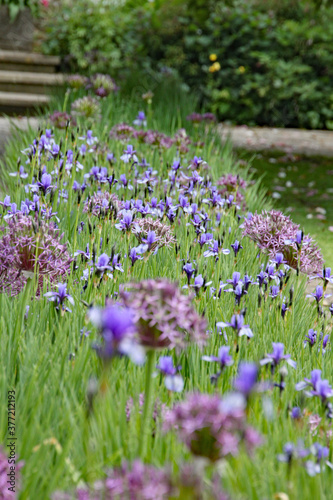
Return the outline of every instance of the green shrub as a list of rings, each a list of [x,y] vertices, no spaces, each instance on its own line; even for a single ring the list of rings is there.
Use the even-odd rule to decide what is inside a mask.
[[[73,3],[62,2],[63,16],[59,16],[59,6],[54,10],[57,14],[49,17],[46,28],[47,37],[43,44],[48,53],[66,54],[70,69],[83,72],[107,72],[124,82],[134,70],[154,78],[164,78],[166,74],[177,74],[188,87],[198,92],[201,106],[216,113],[221,120],[240,124],[333,129],[333,69],[331,63],[333,55],[333,9],[316,9],[302,2],[278,2],[271,0],[264,5],[256,0],[249,2],[242,0],[227,1],[177,0],[144,1],[136,2],[129,0],[120,6],[83,0]]]

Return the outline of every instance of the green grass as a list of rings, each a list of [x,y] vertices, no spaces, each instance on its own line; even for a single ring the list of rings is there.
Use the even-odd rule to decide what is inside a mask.
[[[124,235],[114,227],[114,221],[103,221],[83,213],[83,203],[97,186],[87,187],[79,207],[76,195],[69,191],[68,203],[52,201],[58,213],[60,232],[64,232],[71,253],[95,244],[97,255],[114,249],[121,254],[124,272],[114,272],[114,279],[105,276],[99,288],[92,279],[84,290],[80,279],[87,264],[78,258],[77,267],[68,280],[68,288],[75,301],[72,313],[59,314],[46,298],[33,299],[29,288],[12,298],[0,293],[1,350],[0,385],[2,408],[0,415],[1,442],[5,444],[7,436],[7,390],[16,390],[16,421],[17,455],[25,461],[20,499],[45,500],[56,490],[69,490],[103,478],[106,469],[137,457],[141,418],[138,408],[138,399],[145,386],[145,369],[134,365],[127,359],[116,358],[106,369],[91,346],[100,339],[98,333],[88,320],[86,304],[104,306],[106,298],[118,291],[120,285],[132,280],[161,277],[177,280],[181,288],[187,281],[182,269],[186,260],[195,261],[198,271],[216,288],[236,271],[255,277],[267,260],[250,240],[242,240],[243,249],[235,259],[232,255],[205,258],[195,239],[189,216],[175,223],[174,229],[180,251],[164,249],[131,267],[124,254],[137,243],[134,235]],[[248,420],[263,436],[264,442],[251,457],[243,449],[238,456],[228,458],[208,469],[207,478],[212,469],[220,471],[222,486],[233,500],[271,499],[279,492],[287,493],[290,499],[331,499],[332,472],[326,467],[315,477],[309,477],[303,467],[295,461],[289,476],[287,465],[277,462],[277,457],[286,442],[304,439],[306,446],[317,441],[329,445],[332,459],[332,446],[324,436],[330,425],[318,400],[306,398],[295,390],[295,383],[309,375],[312,369],[321,368],[324,376],[332,380],[331,369],[333,357],[331,348],[323,356],[319,344],[311,350],[303,347],[304,337],[310,327],[330,334],[333,321],[318,319],[315,306],[305,298],[306,277],[291,272],[289,281],[283,285],[280,298],[273,300],[266,295],[258,306],[258,286],[252,285],[238,308],[231,293],[223,293],[216,301],[209,290],[202,290],[194,300],[194,307],[207,318],[209,333],[204,351],[193,345],[179,355],[171,353],[181,366],[186,386],[181,394],[168,393],[160,377],[153,378],[154,396],[169,407],[192,391],[223,394],[231,390],[239,362],[245,360],[257,362],[272,350],[272,342],[284,342],[286,351],[297,363],[297,371],[289,368],[285,388],[281,395],[276,387],[252,396],[247,412]],[[184,461],[195,460],[173,432],[163,433],[161,419],[147,418],[147,445],[143,457],[145,461],[160,467],[168,463],[175,472]],[[246,308],[246,321],[254,332],[253,339],[240,338],[238,350],[229,331],[228,338],[235,364],[226,369],[216,389],[209,380],[216,367],[200,359],[203,354],[215,355],[226,340],[216,332],[216,321],[228,321],[242,308]],[[110,139],[109,130],[114,123],[132,122],[142,105],[140,101],[111,96],[103,102],[102,120],[93,124],[93,132],[119,159],[125,144]],[[212,132],[206,136],[201,132],[202,147],[192,143],[186,157],[201,156],[209,163],[208,171],[202,171],[214,183],[224,173],[239,173],[248,179],[246,169],[237,166],[229,145],[223,146]],[[173,92],[169,100],[155,101],[150,125],[172,135],[182,124],[192,102]],[[9,144],[1,173],[5,190],[18,205],[28,196],[21,181],[7,174],[15,170],[18,158],[36,135],[31,130]],[[140,156],[144,156],[165,180],[176,153],[175,147],[160,155],[150,146],[133,142]],[[214,230],[216,237],[223,238],[223,248],[227,248],[242,235],[236,211],[223,209],[221,225]],[[246,192],[247,209],[253,212],[271,206],[261,185],[257,181]],[[74,128],[71,134],[56,130],[55,141],[62,141],[62,152],[76,148],[85,127],[81,122],[80,133]],[[74,175],[80,182],[93,165],[107,166],[104,149],[81,160],[85,168]],[[106,378],[109,390],[96,393],[92,412],[87,411],[88,389],[94,379],[98,385]],[[309,433],[308,414],[321,413],[323,420],[317,437]],[[295,288],[293,302],[283,321],[279,308],[283,297],[288,299],[291,286]],[[298,404],[305,413],[299,423],[289,417],[290,408]],[[129,166],[117,161],[114,172],[117,179],[121,173],[132,176]],[[126,402],[131,396],[135,402],[130,422],[126,422]],[[160,182],[153,194],[163,199],[165,183]],[[269,370],[261,368],[260,381],[272,380]],[[214,227],[217,213],[206,205],[201,205],[208,211]],[[92,331],[87,339],[81,339],[80,330],[85,327]],[[30,175],[37,174],[38,168],[31,165],[26,167]],[[58,161],[45,161],[49,173]],[[151,197],[142,190],[136,195],[148,201]],[[84,230],[78,235],[77,221],[85,223]],[[264,408],[271,402],[273,411],[269,416]],[[192,201],[201,202],[202,195],[195,194]],[[135,196],[132,192],[122,194],[128,198]],[[63,179],[57,188],[66,188]],[[170,193],[177,202],[178,193]],[[278,371],[273,381],[280,381]],[[193,138],[197,132],[189,127]],[[51,203],[49,194],[44,201]],[[93,229],[89,232],[89,221]]]
[[[291,154],[268,152],[251,153],[247,151],[237,151],[237,157],[243,159],[251,161],[251,170],[255,179],[262,178],[263,185],[267,191],[268,197],[281,196],[275,199],[275,206],[291,216],[294,221],[301,225],[305,232],[310,234],[317,242],[328,265],[333,267],[333,159],[322,157],[308,157]]]

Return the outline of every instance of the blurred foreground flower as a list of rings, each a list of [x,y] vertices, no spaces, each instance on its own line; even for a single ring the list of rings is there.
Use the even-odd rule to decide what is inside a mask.
[[[51,500],[99,500],[103,499],[118,500],[228,500],[228,496],[222,490],[220,478],[216,475],[208,483],[203,480],[203,470],[199,464],[187,463],[180,465],[180,469],[176,476],[171,474],[171,468],[167,465],[162,468],[158,468],[152,465],[142,463],[140,460],[135,460],[131,465],[127,462],[108,471],[105,479],[98,481],[90,488],[78,488],[74,494],[63,492],[56,492],[52,495]]]
[[[181,439],[194,455],[205,457],[214,462],[225,456],[238,454],[240,445],[242,441],[250,452],[263,441],[260,436],[253,428],[247,426],[245,410],[245,401],[241,395],[230,395],[224,399],[210,394],[189,394],[185,401],[175,405],[173,409],[166,413],[164,427],[166,431],[176,429]]]
[[[190,297],[182,294],[177,285],[165,279],[159,278],[129,284],[130,291],[120,291],[120,297],[126,307],[130,307],[133,312],[136,325],[139,342],[144,346],[151,349],[162,348],[183,348],[189,343],[196,343],[200,345],[204,344],[206,340],[206,320],[196,312],[192,305]]]
[[[133,312],[128,308],[123,308],[116,305],[106,306],[106,309],[91,308],[88,314],[90,320],[100,331],[102,339],[102,343],[94,346],[98,355],[103,359],[108,360],[112,359],[115,355],[127,355],[131,360],[137,364],[142,364],[145,359],[145,353],[141,346],[137,344],[134,338],[135,330],[135,325],[133,319]]]

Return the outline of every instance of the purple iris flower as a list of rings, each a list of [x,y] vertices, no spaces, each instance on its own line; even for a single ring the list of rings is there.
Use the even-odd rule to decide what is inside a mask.
[[[288,307],[286,303],[284,301],[281,306],[281,314],[282,318],[284,318],[286,313],[288,309]]]
[[[113,256],[112,263],[112,268],[117,270],[121,272],[124,272],[124,270],[121,264],[120,259],[120,254],[116,254]]]
[[[67,293],[67,284],[64,284],[60,283],[57,285],[58,291],[56,292],[48,292],[44,294],[48,301],[55,302],[57,303],[57,309],[59,305],[60,307],[61,305],[61,309],[71,312],[71,310],[63,306],[66,299],[67,300],[73,305],[74,305],[74,300],[72,296],[68,294]]]
[[[232,285],[234,290],[236,288],[238,284],[242,284],[241,276],[239,272],[234,272],[232,276],[232,279],[227,279],[226,282]]]
[[[284,349],[285,347],[283,343],[276,343],[272,343],[273,348],[273,352],[269,354],[267,354],[265,358],[260,361],[260,365],[272,364],[271,365],[272,369],[272,372],[280,363],[280,362],[285,360],[287,363],[295,369],[297,365],[295,361],[291,360],[291,355],[289,354],[284,354]]]
[[[195,289],[197,290],[201,288],[204,284],[204,279],[201,274],[200,274],[195,277],[194,284],[189,286],[196,288]]]
[[[254,363],[250,363],[242,362],[239,366],[238,375],[235,379],[233,383],[235,389],[243,394],[247,399],[251,393],[254,389],[256,385],[258,377],[258,368]]]
[[[84,260],[89,260],[91,256],[90,253],[89,246],[89,242],[86,247],[86,251],[79,250],[74,253],[74,257],[79,256],[77,255],[81,255],[86,259]]]
[[[220,252],[226,255],[230,253],[230,250],[228,249],[219,249],[219,244],[217,240],[211,240],[213,241],[209,242],[209,250],[205,251],[203,255],[205,256],[203,257],[208,257],[213,256],[217,258],[218,258],[219,251]]]
[[[277,268],[282,264],[285,264],[286,262],[282,253],[277,253],[272,261],[273,262],[276,264]]]
[[[258,275],[257,275],[259,287],[261,288],[262,286],[267,284],[266,277],[267,279],[267,275],[262,269]]]
[[[118,224],[115,224],[115,227],[120,230],[123,231],[130,231],[131,228],[133,224],[133,216],[131,212],[129,211],[124,211],[123,213],[123,217]]]
[[[209,241],[213,239],[213,235],[210,233],[201,233],[199,238],[198,241],[201,247],[202,248],[204,244],[205,244]]]
[[[184,383],[183,378],[176,373],[181,370],[181,366],[174,367],[173,360],[171,356],[161,356],[156,367],[165,377],[164,382],[167,389],[174,392],[181,392],[184,387]]]
[[[132,263],[132,266],[134,266],[134,264],[137,260],[141,260],[144,258],[137,254],[137,247],[136,249],[135,247],[130,250],[129,257]]]
[[[323,280],[324,284],[324,288],[326,287],[328,283],[333,283],[333,276],[331,276],[331,268],[326,268],[324,267],[322,271],[322,273],[318,273],[317,275],[313,276],[310,277],[310,280],[317,279],[319,278]]]
[[[52,177],[50,174],[44,173],[41,178],[41,181],[37,183],[38,187],[43,191],[44,195],[53,187],[52,184]]]
[[[314,329],[309,329],[308,334],[305,336],[304,345],[306,345],[306,343],[309,343],[309,346],[312,348],[316,342],[317,340],[317,331],[312,330]]]
[[[109,265],[110,259],[110,257],[105,253],[103,253],[98,259],[96,264],[95,265],[95,273],[98,275],[103,275],[105,271],[110,270],[108,271],[113,271],[113,268]]]
[[[244,325],[244,316],[242,315],[233,315],[230,322],[219,322],[215,324],[219,328],[231,327],[239,337],[245,335],[249,338],[253,338],[253,334],[249,326],[250,325]]]
[[[96,351],[100,357],[107,360],[117,355],[128,355],[133,362],[140,364],[144,363],[145,356],[143,348],[135,342],[133,336],[135,332],[134,316],[130,309],[113,305],[102,309],[94,308],[90,309],[89,314],[90,319],[100,330],[103,341],[102,345],[95,346]]]
[[[14,177],[18,175],[20,178],[24,179],[28,177],[28,175],[25,171],[23,166],[21,165],[18,172],[13,172],[9,173],[9,175]]]
[[[299,230],[298,232],[297,230],[296,237],[294,238],[288,239],[284,241],[284,244],[287,245],[291,245],[295,242],[298,247],[301,246],[303,239],[303,231]]]
[[[242,281],[241,283],[240,281],[234,289],[229,289],[224,291],[234,293],[236,306],[237,305],[239,305],[242,297],[247,294],[247,291],[244,289]]]
[[[170,208],[167,213],[167,217],[171,223],[173,223],[175,219],[177,214],[176,213],[174,209],[172,208]]]
[[[145,114],[143,111],[139,111],[137,116],[135,120],[133,121],[133,125],[141,127],[146,127],[147,123]]]
[[[327,346],[330,341],[330,336],[327,334],[326,334],[323,339],[322,347],[323,351],[322,350],[323,354],[324,354],[326,350]]]
[[[220,364],[221,370],[222,371],[225,367],[230,366],[232,365],[234,361],[233,362],[232,356],[229,355],[230,347],[231,346],[224,346],[220,347],[218,352],[218,356],[202,356],[202,360],[210,362],[216,362]]]
[[[126,150],[123,151],[124,154],[119,158],[125,163],[129,163],[131,161],[135,162],[133,163],[138,163],[138,159],[135,153],[136,153],[132,145],[128,145],[126,149]]]
[[[241,246],[239,241],[237,240],[235,240],[235,241],[231,246],[233,249],[235,256],[236,257],[241,248],[242,249],[244,248]]]
[[[157,242],[159,238],[157,237],[155,231],[149,231],[147,234],[147,238],[144,238],[142,239],[143,243],[147,244],[148,248],[148,250],[151,250],[153,244]]]
[[[176,159],[171,166],[171,168],[174,172],[175,171],[179,170],[181,166],[180,162],[181,161]]]
[[[5,208],[9,208],[11,206],[11,202],[10,197],[9,195],[6,195],[3,202],[0,202],[0,206],[1,205]]]
[[[293,407],[290,414],[291,418],[296,419],[297,419],[301,418],[302,414],[301,409],[298,407]]]
[[[280,290],[279,286],[275,285],[274,285],[270,287],[270,291],[269,296],[273,298],[273,299],[279,296]]]
[[[313,393],[312,394],[320,397],[323,403],[327,403],[326,402],[327,399],[332,397],[333,395],[333,391],[331,385],[330,385],[328,380],[320,380],[316,385],[315,390],[311,392]]]
[[[193,274],[195,273],[195,268],[193,268],[192,263],[186,263],[183,267],[183,269],[185,272],[187,276],[188,284],[189,285]]]
[[[310,452],[309,450],[304,447],[304,443],[300,440],[299,440],[296,446],[292,443],[286,443],[283,448],[283,454],[278,454],[277,458],[280,462],[284,462],[290,464],[294,456],[296,458],[302,459],[308,456]]]
[[[304,379],[306,383],[314,388],[315,388],[316,384],[321,380],[321,370],[317,369],[311,371],[311,377],[310,379],[306,378]]]
[[[246,274],[245,273],[243,280],[244,290],[247,291],[248,291],[249,285],[252,284],[252,278],[250,277]]]
[[[321,287],[319,284],[316,288],[315,292],[312,293],[307,295],[306,297],[314,297],[318,305],[323,298],[327,298],[331,296],[330,294],[324,294],[322,285]]]
[[[275,280],[276,278],[275,270],[275,266],[273,265],[268,265],[266,269],[266,275],[269,281]]]

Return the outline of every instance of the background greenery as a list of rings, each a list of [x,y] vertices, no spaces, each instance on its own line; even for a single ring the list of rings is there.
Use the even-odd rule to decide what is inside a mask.
[[[49,5],[42,23],[44,38],[42,48],[47,54],[60,54],[71,71],[109,73],[123,83],[134,70],[157,82],[172,72],[185,86],[199,96],[199,105],[216,113],[220,120],[240,124],[333,129],[333,10],[326,2],[286,1],[271,0],[264,2],[243,0],[221,1],[186,0],[125,1],[117,5],[113,2],[82,0],[74,3],[67,0],[59,0]],[[210,56],[216,56],[216,60],[210,60]]]

